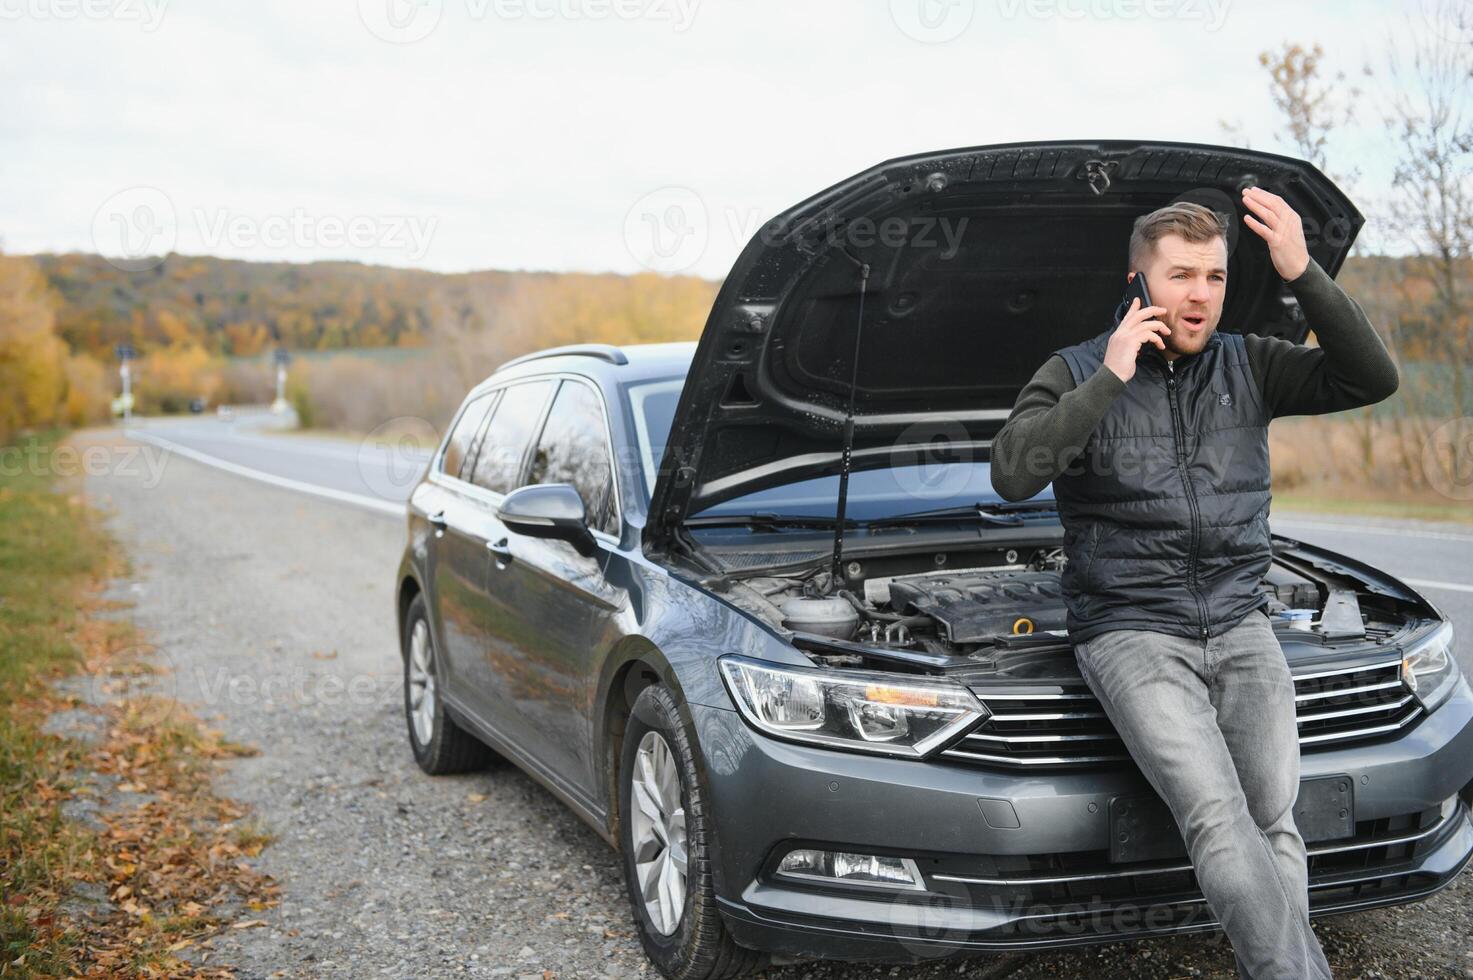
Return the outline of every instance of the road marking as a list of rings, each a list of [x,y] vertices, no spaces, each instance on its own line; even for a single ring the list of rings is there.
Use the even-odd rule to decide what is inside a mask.
[[[1270,518],[1270,524],[1284,524],[1307,528],[1362,533],[1391,535],[1399,537],[1414,537],[1439,540],[1473,541],[1473,534],[1419,530],[1299,519],[1291,517]]]
[[[1473,593],[1473,585],[1408,578],[1402,578],[1401,581],[1414,587],[1425,588],[1431,588]]]
[[[407,513],[407,504],[395,504],[375,498],[320,486],[268,473],[215,457],[152,434],[147,434],[135,429],[127,429],[124,433],[127,437],[154,445],[194,461],[270,485],[361,507],[393,517],[404,518]]]

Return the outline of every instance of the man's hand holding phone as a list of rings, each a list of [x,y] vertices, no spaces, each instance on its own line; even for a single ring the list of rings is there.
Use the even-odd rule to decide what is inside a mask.
[[[1122,380],[1128,382],[1134,375],[1136,368],[1136,359],[1144,344],[1152,343],[1161,350],[1165,350],[1163,335],[1169,335],[1171,328],[1154,317],[1168,312],[1165,308],[1154,306],[1142,307],[1139,297],[1133,299],[1125,315],[1108,341],[1104,364]]]

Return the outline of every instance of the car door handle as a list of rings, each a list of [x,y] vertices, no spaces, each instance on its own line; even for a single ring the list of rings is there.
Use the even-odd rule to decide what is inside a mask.
[[[508,538],[502,538],[499,542],[487,542],[486,548],[495,557],[497,569],[504,569],[512,559],[512,555]]]

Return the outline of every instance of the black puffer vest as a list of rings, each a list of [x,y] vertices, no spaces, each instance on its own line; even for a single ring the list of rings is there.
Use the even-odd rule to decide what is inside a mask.
[[[1169,362],[1152,346],[1139,355],[1136,372],[1092,433],[1082,452],[1053,483],[1063,525],[1067,566],[1062,577],[1070,639],[1078,642],[1111,629],[1144,629],[1195,638],[1219,635],[1268,602],[1259,586],[1270,565],[1268,415],[1239,334],[1215,332],[1201,352]],[[1078,385],[1101,369],[1111,330],[1060,351]]]

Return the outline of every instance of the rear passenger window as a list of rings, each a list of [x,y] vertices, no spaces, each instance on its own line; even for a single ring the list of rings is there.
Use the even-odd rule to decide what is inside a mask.
[[[504,493],[516,488],[521,462],[553,383],[549,380],[516,385],[505,389],[487,427],[474,463],[472,482],[488,490]]]
[[[529,483],[568,483],[576,488],[583,499],[590,527],[610,533],[616,533],[611,467],[603,405],[596,392],[586,384],[565,380],[556,395],[534,454]]]
[[[494,400],[494,393],[488,393],[475,398],[466,405],[456,423],[446,446],[441,463],[441,471],[451,476],[461,476],[461,469],[470,451],[472,443]]]

